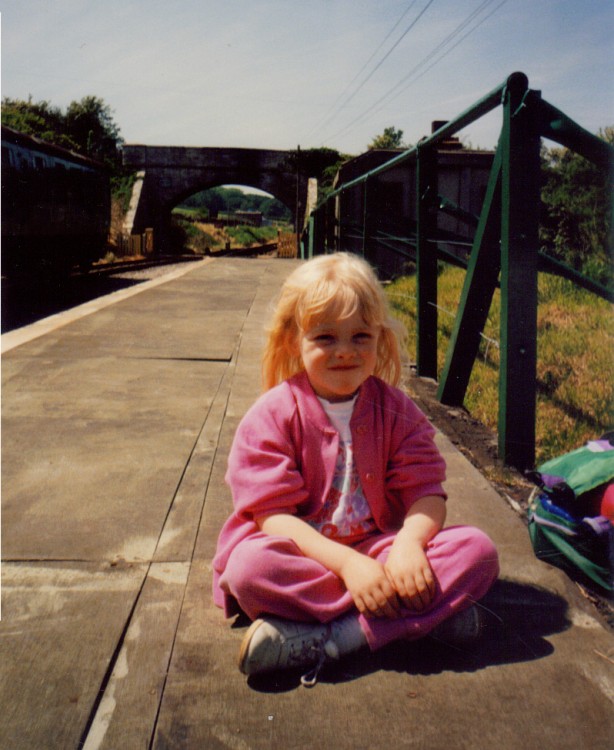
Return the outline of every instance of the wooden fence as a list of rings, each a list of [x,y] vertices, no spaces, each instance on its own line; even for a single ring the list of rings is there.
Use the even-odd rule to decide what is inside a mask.
[[[277,254],[279,258],[297,258],[297,235],[289,233],[279,233],[278,237]]]
[[[143,234],[121,234],[117,236],[117,245],[114,252],[117,257],[134,257],[143,256],[148,257],[154,254],[154,244],[153,229],[146,229]]]

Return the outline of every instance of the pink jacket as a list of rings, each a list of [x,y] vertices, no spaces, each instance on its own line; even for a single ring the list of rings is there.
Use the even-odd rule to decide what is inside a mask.
[[[306,518],[317,512],[327,498],[332,482],[340,437],[329,421],[305,374],[301,373],[263,394],[249,410],[238,427],[230,453],[226,480],[232,491],[234,511],[221,530],[214,560],[214,601],[229,614],[235,609],[218,585],[219,578],[233,549],[245,538],[260,531],[254,519],[274,513],[291,513]],[[370,377],[361,387],[350,424],[356,465],[365,497],[368,501],[378,528],[385,532],[399,529],[407,512],[414,502],[426,495],[445,495],[442,484],[445,478],[445,463],[433,440],[434,430],[424,415],[404,393],[375,377]]]

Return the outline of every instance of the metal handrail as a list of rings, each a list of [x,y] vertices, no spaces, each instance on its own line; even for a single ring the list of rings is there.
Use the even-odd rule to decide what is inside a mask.
[[[496,87],[476,103],[438,129],[431,135],[420,140],[418,144],[406,150],[384,163],[340,186],[329,193],[327,200],[334,197],[342,192],[365,182],[369,179],[392,169],[409,160],[417,157],[420,150],[429,147],[433,147],[501,105],[505,93],[509,85],[528,86],[528,78],[523,72],[515,72],[508,77],[505,82]]]
[[[466,267],[467,273],[438,391],[439,398],[447,404],[462,404],[495,287],[501,288],[501,348],[499,398],[499,457],[518,468],[530,468],[535,456],[535,439],[537,346],[537,271],[552,271],[607,299],[613,299],[613,292],[542,252],[539,246],[540,137],[548,138],[614,172],[614,149],[541,98],[540,92],[529,89],[527,75],[516,71],[486,96],[413,146],[374,168],[336,187],[310,216],[309,252],[321,252],[339,246],[340,237],[359,245],[361,253],[378,264],[372,247],[387,248],[399,256],[417,261],[417,364],[418,374],[437,378],[437,258]],[[437,194],[437,145],[500,105],[503,110],[502,128],[479,218]],[[415,214],[403,220],[416,224],[408,236],[402,231],[386,232],[378,228],[371,202],[373,179],[400,166],[415,163]],[[463,241],[459,235],[444,236],[433,218],[437,212],[447,213],[475,231],[470,257],[465,263],[440,245]],[[362,194],[347,204],[344,193],[363,185]]]

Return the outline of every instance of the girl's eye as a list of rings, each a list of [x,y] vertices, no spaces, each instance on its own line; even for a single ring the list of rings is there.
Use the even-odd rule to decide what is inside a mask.
[[[334,337],[330,334],[320,334],[316,336],[314,340],[319,343],[329,343],[333,341],[334,341]]]
[[[372,335],[368,332],[362,332],[357,334],[356,334],[354,338],[356,341],[361,343],[369,341],[372,339]]]

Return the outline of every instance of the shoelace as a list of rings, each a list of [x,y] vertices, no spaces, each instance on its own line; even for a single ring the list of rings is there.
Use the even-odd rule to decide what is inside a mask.
[[[314,652],[317,656],[317,660],[315,664],[311,669],[301,676],[300,681],[303,686],[307,688],[311,688],[317,684],[320,671],[327,661],[336,660],[339,658],[339,650],[336,644],[332,638],[332,628],[329,624],[327,628],[326,637],[316,645],[311,646],[310,650]]]
[[[327,657],[323,648],[321,648],[318,661],[314,667],[300,677],[301,686],[308,688],[314,687],[317,683],[320,672],[327,660]]]

